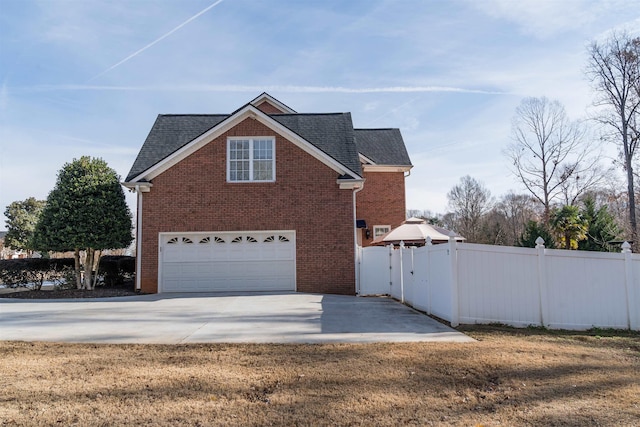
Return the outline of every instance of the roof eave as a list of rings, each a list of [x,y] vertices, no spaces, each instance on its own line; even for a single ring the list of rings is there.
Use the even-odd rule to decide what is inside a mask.
[[[133,192],[150,192],[150,190],[153,185],[152,183],[143,181],[135,182],[127,181],[129,182],[121,182],[120,184],[128,189]]]
[[[338,184],[340,189],[359,189],[363,187],[364,185],[365,180],[361,178],[357,179],[352,179],[340,178],[336,181]]]
[[[371,165],[376,165],[376,162],[361,153],[358,153],[359,157],[359,160],[362,162],[360,163]]]
[[[413,165],[379,165],[375,164],[371,165],[367,164],[362,165],[363,172],[406,172],[410,171],[413,167]]]

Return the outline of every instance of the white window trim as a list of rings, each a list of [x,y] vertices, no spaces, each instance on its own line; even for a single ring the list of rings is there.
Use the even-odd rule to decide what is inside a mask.
[[[387,233],[391,231],[391,229],[390,225],[375,225],[371,228],[373,228],[373,237],[374,239]],[[376,233],[376,229],[385,229],[385,231],[379,234]]]
[[[226,179],[228,183],[262,183],[275,182],[276,172],[276,138],[273,136],[254,136],[250,137],[227,137],[226,157],[227,155],[226,164]],[[243,140],[249,140],[249,150],[250,155],[249,164],[249,180],[230,180],[230,168],[231,162],[230,149],[231,141],[240,141]],[[254,162],[253,155],[253,148],[255,140],[270,140],[272,143],[272,170],[273,172],[271,180],[253,180],[253,173]]]

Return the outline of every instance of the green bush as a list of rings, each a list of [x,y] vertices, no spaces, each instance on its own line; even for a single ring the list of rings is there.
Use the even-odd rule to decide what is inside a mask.
[[[77,289],[75,266],[64,266],[62,270],[57,278],[53,280],[55,289],[58,290]]]
[[[39,258],[25,258],[23,259],[0,260],[0,284],[10,287],[26,287],[39,290],[45,281],[59,282],[64,276],[64,271],[74,267],[74,260],[71,258],[55,259]]]
[[[136,266],[135,257],[123,256],[105,255],[100,258],[98,272],[103,278],[103,284],[108,287],[121,286],[126,282],[134,279]]]

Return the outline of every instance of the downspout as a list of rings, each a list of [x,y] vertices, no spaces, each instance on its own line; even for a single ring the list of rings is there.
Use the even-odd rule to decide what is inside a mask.
[[[358,230],[357,225],[356,200],[356,193],[362,190],[364,186],[364,181],[359,188],[353,188],[353,224],[354,250],[354,254],[356,282],[356,295],[360,295],[360,281],[359,262],[358,243],[357,234]]]
[[[139,185],[135,185],[135,191],[137,195],[137,201],[136,224],[136,290],[139,291],[141,290],[141,266],[142,262],[141,255],[141,248],[142,244],[141,240],[142,232],[142,200],[143,196]]]

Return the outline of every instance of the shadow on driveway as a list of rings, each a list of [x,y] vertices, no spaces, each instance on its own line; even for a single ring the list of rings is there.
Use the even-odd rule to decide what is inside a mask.
[[[24,300],[6,299],[0,300],[0,340],[117,343],[153,343],[164,344],[213,342],[244,343],[303,343],[443,341],[472,342],[471,338],[389,298],[293,293],[218,293],[214,294],[159,294],[109,298],[56,300]]]

